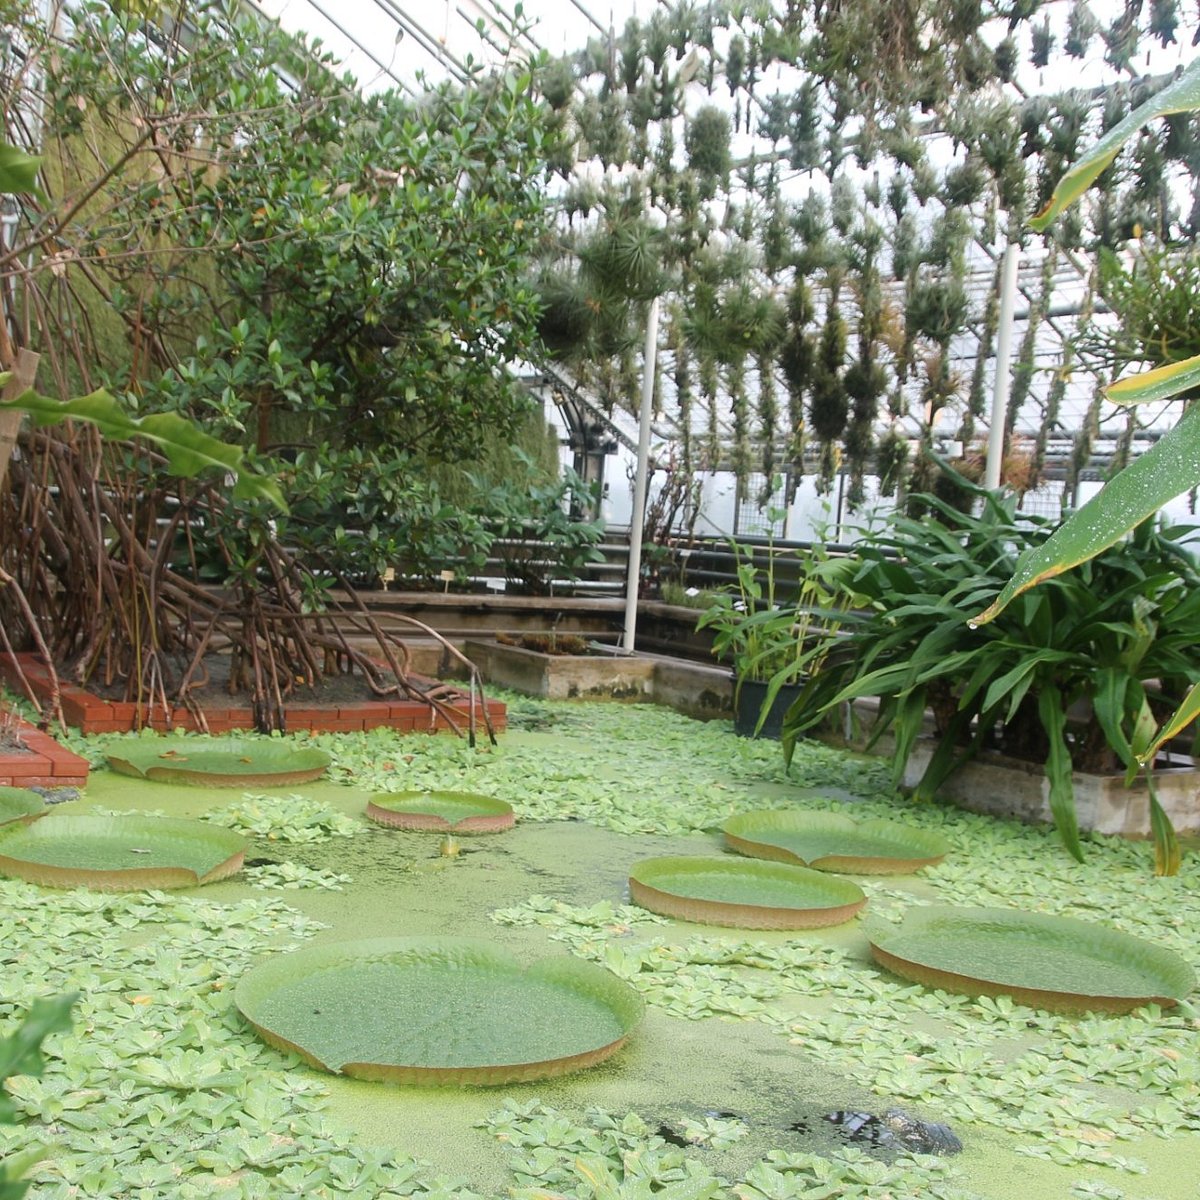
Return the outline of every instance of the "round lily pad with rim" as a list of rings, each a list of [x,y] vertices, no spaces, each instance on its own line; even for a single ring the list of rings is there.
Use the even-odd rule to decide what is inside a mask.
[[[722,827],[726,844],[732,849],[747,856],[806,865],[816,870],[876,875],[910,873],[940,861],[952,848],[942,835],[883,819],[857,821],[843,814],[792,810],[773,810],[739,814],[727,820]]]
[[[205,822],[170,818],[131,816],[60,816],[55,814],[26,826],[14,825],[0,832],[0,873],[44,886],[68,888],[83,886],[93,890],[116,892],[149,889],[175,889],[209,883],[234,875],[242,866],[247,842],[235,833]]]
[[[499,1085],[565,1074],[593,1066],[619,1051],[642,1016],[642,1002],[635,992],[606,969],[571,956],[544,959],[527,968],[509,954],[486,943],[464,938],[391,938],[316,946],[269,958],[244,975],[235,991],[235,1004],[268,1044],[296,1053],[313,1067],[359,1079],[404,1084],[440,1085],[451,1084]]]
[[[875,958],[882,965],[903,978],[944,990],[975,996],[1008,996],[1031,1007],[1069,1013],[1093,1011],[1120,1014],[1151,1003],[1172,1007],[1197,985],[1191,965],[1174,952],[1123,932],[1086,921],[1012,909],[920,906],[908,909],[900,925],[876,919],[864,926]]]
[[[106,752],[107,764],[118,773],[169,784],[192,784],[217,787],[284,786],[313,781],[323,775],[331,760],[327,753],[315,747],[297,745],[285,739],[240,737],[152,737],[136,736],[111,745]]]
[[[29,789],[16,787],[0,786],[0,826],[18,822],[27,824],[40,818],[46,814],[47,808],[43,797]]]
[[[750,929],[807,929],[845,923],[866,905],[866,895],[854,883],[791,864],[716,857],[660,857],[635,863],[628,880],[633,901],[655,913],[694,922]]]
[[[477,794],[449,791],[379,793],[372,797],[366,810],[367,817],[380,824],[399,829],[474,834],[502,832],[513,827],[515,819],[512,807],[504,801]]]

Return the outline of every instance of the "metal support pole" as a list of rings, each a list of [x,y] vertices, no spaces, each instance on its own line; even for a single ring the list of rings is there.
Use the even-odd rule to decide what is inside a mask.
[[[642,391],[639,418],[639,432],[633,504],[630,520],[630,539],[624,629],[622,644],[627,651],[633,651],[636,635],[637,610],[645,511],[648,486],[650,429],[655,381],[657,344],[659,317],[659,300],[656,296],[651,302],[648,315],[644,354]]]
[[[1008,243],[1003,260],[993,400],[987,450],[984,485],[989,491],[999,488],[1003,454],[1004,436],[1011,385],[1010,369],[1013,326],[1013,314],[1017,287],[1020,247],[1014,243]]]

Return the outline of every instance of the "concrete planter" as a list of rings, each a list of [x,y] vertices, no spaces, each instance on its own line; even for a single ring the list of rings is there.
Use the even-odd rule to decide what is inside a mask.
[[[526,694],[553,699],[598,699],[653,702],[666,705],[686,714],[703,718],[730,717],[732,710],[732,681],[726,669],[645,654],[552,655],[490,640],[466,640],[463,653],[478,667],[486,682]]]
[[[997,755],[984,755],[958,769],[939,789],[939,796],[967,810],[993,816],[1014,817],[1027,822],[1052,822],[1048,799],[1048,785],[1041,766]],[[1122,775],[1096,775],[1074,772],[1073,779],[1076,808],[1080,829],[1141,838],[1150,834],[1149,802],[1146,784],[1140,779],[1127,789]],[[1200,833],[1200,771],[1193,768],[1167,768],[1154,773],[1159,801],[1179,833]],[[911,786],[919,780],[934,750],[932,739],[922,739],[906,764],[904,783]]]

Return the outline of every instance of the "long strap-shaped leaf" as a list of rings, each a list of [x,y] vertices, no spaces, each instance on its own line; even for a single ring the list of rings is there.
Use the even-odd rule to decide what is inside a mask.
[[[1022,553],[1011,578],[988,609],[971,619],[974,625],[987,623],[1000,613],[1013,598],[1046,579],[1062,573],[1098,554],[1178,495],[1200,484],[1200,405],[1193,406],[1176,425],[1149,450],[1115,475],[1095,497],[1071,515],[1047,541]]]
[[[192,478],[209,467],[235,475],[234,498],[265,500],[281,511],[288,510],[282,493],[275,481],[253,471],[246,466],[244,452],[240,447],[219,441],[182,416],[165,412],[134,419],[123,411],[113,396],[101,389],[86,396],[64,402],[29,391],[15,400],[0,404],[0,408],[24,411],[39,426],[53,425],[68,419],[83,420],[96,426],[105,437],[120,440],[144,439],[155,444],[167,459],[168,469],[175,475]],[[0,387],[8,379],[7,374],[0,374]]]
[[[1049,740],[1049,751],[1045,768],[1045,774],[1049,787],[1049,803],[1053,819],[1066,848],[1077,861],[1084,862],[1084,855],[1080,841],[1073,789],[1072,765],[1065,737],[1066,718],[1061,695],[1057,687],[1046,685],[1039,694],[1039,714]]]

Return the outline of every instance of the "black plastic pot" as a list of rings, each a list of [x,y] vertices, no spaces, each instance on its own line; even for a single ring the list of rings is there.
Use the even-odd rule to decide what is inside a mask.
[[[756,729],[769,686],[766,681],[743,680],[735,687],[734,710],[734,730],[737,735],[745,737],[757,737],[779,740],[781,736],[783,719],[788,709],[800,694],[803,685],[797,684],[784,685],[776,695],[761,728],[756,733]]]

